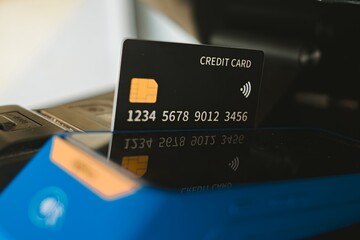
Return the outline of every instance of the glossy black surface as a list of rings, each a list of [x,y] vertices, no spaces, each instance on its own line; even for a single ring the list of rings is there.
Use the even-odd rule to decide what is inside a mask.
[[[217,184],[225,187],[234,184],[242,184],[300,179],[355,173],[360,173],[360,142],[319,130],[303,129],[279,129],[275,130],[267,129],[260,130],[184,131],[140,132],[122,132],[110,134],[103,144],[94,145],[98,152],[120,165],[128,169],[153,184],[164,187],[179,188],[198,186],[205,188]],[[77,134],[72,136],[81,141],[82,135]],[[86,136],[87,142],[91,142],[91,134]],[[97,134],[93,134],[94,140]],[[109,150],[109,142],[111,142],[111,146]]]

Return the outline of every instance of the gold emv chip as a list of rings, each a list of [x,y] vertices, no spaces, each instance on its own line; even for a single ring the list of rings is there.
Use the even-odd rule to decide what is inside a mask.
[[[132,78],[131,81],[130,89],[129,102],[132,103],[156,103],[157,99],[158,85],[155,79],[145,78]]]
[[[147,155],[141,155],[137,156],[124,156],[122,159],[122,161],[121,166],[124,168],[141,177],[142,176],[146,173],[147,169],[149,156]]]

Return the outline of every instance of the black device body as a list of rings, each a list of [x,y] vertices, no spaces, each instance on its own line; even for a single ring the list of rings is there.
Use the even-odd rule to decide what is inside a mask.
[[[173,19],[191,34],[198,38],[201,43],[262,50],[265,56],[264,68],[259,103],[259,126],[275,127],[296,126],[321,127],[360,138],[360,97],[359,93],[360,85],[358,78],[360,74],[359,66],[360,40],[360,21],[359,17],[360,9],[360,1],[338,0],[329,0],[319,1],[315,0],[273,1],[261,0],[257,1],[247,0],[202,1],[194,0],[189,1],[173,0],[171,5],[157,0],[147,0],[155,8],[159,9]]]
[[[324,179],[349,175],[357,176],[360,172],[360,141],[321,129],[299,128],[281,128],[279,129],[250,129],[190,130],[136,131],[122,131],[111,133],[100,133],[74,134],[69,137],[90,147],[95,151],[153,185],[174,191],[179,191],[184,194],[190,194],[196,192],[225,189],[240,185],[247,187],[296,181],[316,181]],[[315,236],[314,239],[331,239],[335,237],[350,237],[360,236],[360,223],[319,236]],[[358,191],[349,186],[348,191]],[[89,139],[95,139],[94,143]]]
[[[244,184],[267,183],[300,179],[307,179],[360,173],[360,141],[352,139],[319,129],[297,128],[260,129],[205,130],[147,131],[138,131],[114,132],[109,140],[100,148],[95,150],[100,152],[116,163],[124,167],[132,165],[128,160],[140,163],[141,177],[161,187],[176,188],[198,186],[208,186],[215,183],[225,184],[229,182],[233,184]],[[81,136],[87,141],[95,136],[90,134]],[[137,168],[130,167],[130,171],[137,174]]]

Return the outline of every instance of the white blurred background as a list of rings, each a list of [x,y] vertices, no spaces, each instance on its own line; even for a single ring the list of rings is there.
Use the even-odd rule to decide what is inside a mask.
[[[29,108],[45,108],[112,90],[117,85],[119,72],[121,47],[124,38],[136,38],[193,43],[197,41],[168,18],[158,11],[140,1],[122,0],[0,0],[0,106],[14,104]]]

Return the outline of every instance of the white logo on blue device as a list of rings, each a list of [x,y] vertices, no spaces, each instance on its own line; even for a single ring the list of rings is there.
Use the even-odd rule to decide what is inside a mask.
[[[64,219],[68,201],[67,202],[67,197],[64,191],[59,188],[55,187],[49,187],[43,189],[36,194],[30,203],[29,210],[29,215],[30,219],[36,226],[44,228],[52,229],[56,229],[60,228],[62,224]]]

